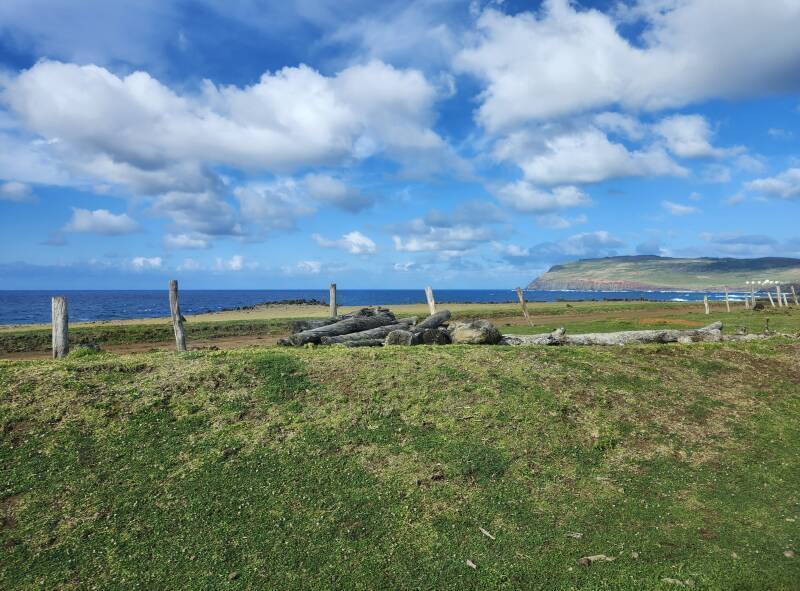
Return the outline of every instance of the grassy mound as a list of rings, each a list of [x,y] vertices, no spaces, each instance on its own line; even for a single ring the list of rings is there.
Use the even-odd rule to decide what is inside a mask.
[[[428,347],[380,349],[242,349],[237,351],[74,356],[59,362],[0,362],[0,589],[198,589],[221,588],[337,589],[518,589],[666,589],[688,584],[713,589],[797,589],[800,559],[784,556],[800,547],[800,344],[778,341],[743,344],[614,348]],[[579,558],[600,553],[616,560],[579,566]]]

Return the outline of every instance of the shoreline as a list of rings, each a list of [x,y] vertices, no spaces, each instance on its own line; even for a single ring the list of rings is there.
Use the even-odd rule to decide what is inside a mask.
[[[673,302],[703,302],[701,295],[708,295],[710,301],[722,301],[726,295],[722,292],[701,292],[689,290],[675,291],[629,291],[625,292],[566,290],[525,290],[527,305],[546,305],[564,303],[580,304],[584,302],[605,303],[647,302],[662,304]],[[305,298],[289,298],[275,301],[263,300],[255,303],[227,302],[222,297],[219,308],[213,305],[213,300],[200,302],[190,300],[182,306],[184,317],[209,317],[213,315],[245,313],[263,310],[280,310],[287,308],[312,311],[312,317],[318,317],[316,309],[328,309],[327,299],[319,297]],[[87,307],[86,303],[79,298],[70,310],[73,325],[121,323],[131,322],[146,323],[158,322],[169,316],[169,311],[160,305],[138,306],[116,305]],[[510,306],[519,305],[513,290],[440,290],[437,306],[455,307],[464,305],[477,306]],[[22,312],[18,302],[4,313],[7,319],[0,320],[0,330],[19,330],[43,326],[49,323],[49,302],[38,300],[33,314]],[[364,307],[379,306],[401,307],[425,305],[425,299],[411,300],[402,297],[392,296],[392,292],[405,290],[384,290],[389,302],[394,299],[407,300],[396,304],[383,301],[379,303],[340,303],[340,308],[350,310]],[[469,293],[464,293],[454,298],[454,291],[475,292],[492,292],[485,301]],[[731,302],[743,301],[748,294],[732,292],[728,296]],[[381,290],[341,290],[340,293],[366,291],[379,292]],[[2,290],[0,296],[4,293],[23,292],[27,290]],[[67,290],[59,293],[68,294],[84,290]],[[508,299],[498,291],[508,292]],[[95,290],[110,293],[115,290]],[[154,290],[140,290],[144,293],[150,293]],[[52,293],[41,290],[42,295]],[[113,317],[101,318],[105,314]],[[191,291],[210,291],[206,290],[186,290]],[[488,299],[493,296],[501,299]],[[351,297],[342,299],[359,299]]]

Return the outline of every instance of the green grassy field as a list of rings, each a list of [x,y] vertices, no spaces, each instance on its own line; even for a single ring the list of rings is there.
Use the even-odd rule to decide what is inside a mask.
[[[154,343],[168,341],[174,338],[172,325],[165,323],[127,323],[125,324],[89,324],[70,328],[70,343],[74,345],[93,344],[104,346],[137,343]],[[230,320],[191,322],[186,323],[187,339],[209,339],[241,336],[285,334],[289,329],[292,319],[254,319],[252,320]],[[48,351],[51,347],[51,330],[47,328],[19,328],[21,329],[0,331],[0,352]]]
[[[449,346],[378,349],[248,349],[120,356],[79,352],[62,361],[0,361],[0,589],[680,589],[798,589],[800,554],[800,343],[778,339],[752,343],[591,348]],[[615,559],[582,566],[581,557],[601,554]]]
[[[744,326],[751,332],[763,332],[768,320],[770,329],[782,332],[800,332],[800,308],[770,308],[756,312],[745,310],[741,303],[734,304],[731,313],[725,312],[723,303],[715,302],[711,315],[704,315],[702,303],[674,303],[666,302],[622,301],[616,302],[580,302],[532,303],[529,307],[534,326],[523,323],[519,306],[508,304],[480,305],[441,305],[452,309],[454,319],[479,317],[494,320],[503,333],[528,334],[549,332],[563,325],[570,333],[665,328],[685,328],[698,327],[717,320],[723,321],[727,333]],[[288,307],[281,310],[224,313],[190,318],[186,325],[188,343],[241,337],[286,335],[293,320],[322,316],[327,309]],[[79,324],[70,328],[71,344],[94,344],[105,347],[139,343],[169,344],[173,337],[171,324],[162,318],[135,322]],[[49,327],[36,326],[29,328],[0,328],[0,354],[49,351],[51,335]],[[392,306],[398,317],[416,316],[425,317],[428,307],[420,305]]]

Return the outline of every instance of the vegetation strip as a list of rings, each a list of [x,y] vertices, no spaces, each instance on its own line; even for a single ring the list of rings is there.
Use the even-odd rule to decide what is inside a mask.
[[[597,302],[529,303],[528,310],[534,326],[530,326],[520,313],[518,306],[502,305],[447,305],[453,312],[453,319],[488,318],[505,334],[546,334],[564,326],[569,334],[671,328],[698,328],[715,321],[723,321],[726,333],[733,334],[742,326],[752,333],[763,332],[767,325],[772,331],[788,333],[800,332],[800,310],[794,307],[758,311],[746,310],[740,305],[727,314],[718,303],[709,317],[702,313],[702,304],[651,302]],[[189,318],[185,326],[190,349],[193,341],[221,339],[244,336],[284,336],[291,332],[293,323],[315,317],[319,320],[318,311],[308,316],[297,316],[303,312],[297,307],[281,311],[269,310],[266,317],[223,314]],[[71,325],[69,331],[71,345],[93,344],[101,347],[140,343],[173,343],[173,330],[167,319],[158,323],[151,320],[140,323],[104,323]],[[48,351],[51,345],[51,332],[49,328],[0,328],[0,354],[25,352]],[[395,310],[398,318],[402,319],[417,315],[424,319],[428,306],[396,306]],[[327,315],[327,306],[322,313]]]
[[[0,362],[0,588],[279,588],[283,589],[386,588],[587,588],[664,589],[664,580],[690,581],[698,588],[794,589],[799,575],[797,530],[800,513],[800,344],[772,339],[758,342],[614,348],[424,347],[382,349],[252,349],[224,352],[154,353],[122,357],[82,350],[59,362]]]

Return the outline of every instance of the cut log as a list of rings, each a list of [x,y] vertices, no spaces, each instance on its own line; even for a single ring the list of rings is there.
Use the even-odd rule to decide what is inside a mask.
[[[280,340],[278,344],[285,345],[301,346],[309,343],[320,343],[322,337],[339,336],[397,323],[395,316],[389,311],[380,310],[373,310],[373,315],[359,316],[349,318],[324,326],[300,332]]]
[[[387,346],[398,345],[415,345],[419,343],[419,333],[415,333],[407,330],[394,330],[387,335],[383,344]]]
[[[381,341],[390,333],[395,330],[408,330],[410,325],[412,325],[416,322],[416,318],[411,318],[403,319],[394,324],[382,326],[358,332],[335,336],[325,336],[320,339],[320,344],[324,345],[337,344],[362,340],[371,340],[380,339]]]
[[[413,332],[421,332],[427,329],[433,329],[437,328],[451,319],[451,312],[445,309],[429,316],[413,328]]]
[[[364,339],[356,341],[352,341],[339,344],[338,346],[342,346],[350,348],[357,347],[380,347],[384,345],[384,339]]]
[[[502,337],[500,333],[492,323],[486,320],[474,320],[469,322],[455,322],[449,326],[449,334],[454,344],[495,344],[499,343]]]
[[[291,330],[292,334],[297,334],[297,333],[332,324],[341,320],[338,318],[329,318],[309,320],[302,320],[294,321],[291,326]]]
[[[722,340],[722,322],[716,322],[702,328],[690,330],[677,330],[671,329],[657,330],[627,331],[607,333],[592,333],[572,335],[567,335],[563,328],[549,334],[543,335],[506,335],[501,339],[500,344],[511,345],[615,345],[682,342],[718,342]]]
[[[449,332],[443,326],[436,329],[426,329],[419,333],[419,343],[427,345],[446,345],[452,342]]]
[[[335,317],[294,321],[291,326],[291,333],[293,334],[333,324],[349,318],[360,317],[374,316],[376,312],[390,312],[385,308],[362,308],[357,310]]]
[[[778,336],[788,338],[797,338],[796,335],[773,333],[755,333],[753,334],[744,334],[724,335],[721,340],[725,341],[742,342],[762,340],[773,338]]]

